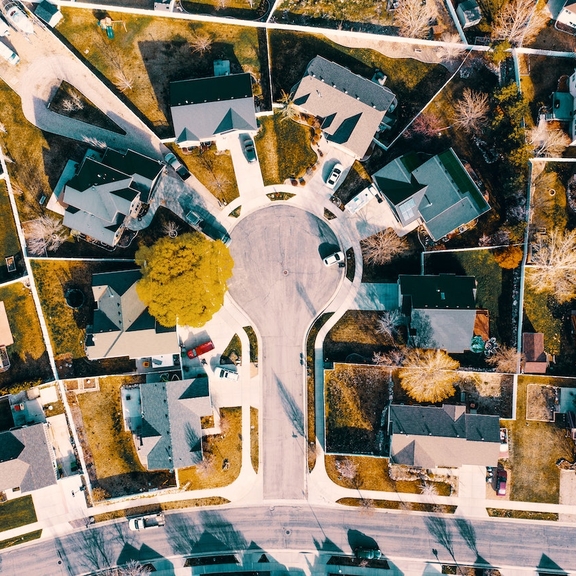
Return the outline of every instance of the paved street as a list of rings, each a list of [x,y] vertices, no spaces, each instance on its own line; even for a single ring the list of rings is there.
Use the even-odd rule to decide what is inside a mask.
[[[264,469],[264,499],[286,498],[293,499],[305,497],[306,463],[304,373],[304,339],[308,325],[328,303],[338,287],[343,271],[337,267],[326,268],[320,259],[338,248],[336,238],[325,223],[303,210],[289,206],[278,206],[272,204],[242,220],[233,230],[230,249],[235,262],[234,275],[229,284],[231,296],[253,321],[262,338],[263,348],[259,361],[262,372],[263,404],[262,456]]]

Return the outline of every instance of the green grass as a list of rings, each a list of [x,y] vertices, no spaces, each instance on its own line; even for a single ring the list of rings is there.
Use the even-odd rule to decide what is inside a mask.
[[[0,541],[0,549],[4,549],[13,546],[27,542],[29,542],[40,538],[42,534],[42,529],[33,531],[11,539],[5,540]]]
[[[20,246],[11,206],[9,199],[6,183],[2,180],[0,183],[0,258],[16,254],[20,251]]]
[[[260,117],[261,129],[255,138],[255,142],[265,185],[277,184],[282,183],[288,178],[301,176],[305,173],[307,168],[316,163],[317,157],[311,148],[312,129],[289,119],[285,119],[278,113],[271,116]]]
[[[37,522],[37,518],[33,501],[31,494],[0,504],[0,532],[18,528],[32,523]]]
[[[560,471],[556,465],[557,461],[562,458],[572,461],[574,444],[572,440],[566,437],[565,431],[551,423],[526,421],[526,389],[528,384],[533,383],[549,384],[553,378],[528,375],[519,375],[518,380],[517,409],[516,420],[506,422],[509,430],[511,447],[509,460],[511,472],[509,479],[511,500],[550,503],[559,503]]]

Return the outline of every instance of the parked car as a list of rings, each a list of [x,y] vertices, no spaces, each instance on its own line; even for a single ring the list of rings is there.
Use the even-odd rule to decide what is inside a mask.
[[[331,266],[337,263],[343,263],[345,258],[343,252],[339,251],[330,255],[323,259],[324,264],[327,266]]]
[[[359,559],[366,559],[368,560],[379,559],[383,556],[379,548],[374,548],[358,547],[354,549],[355,556]]]
[[[341,163],[336,163],[333,168],[329,176],[326,181],[326,186],[331,189],[335,188],[341,177],[343,171],[343,167]]]
[[[133,518],[129,520],[129,526],[130,530],[135,531],[139,531],[151,528],[158,528],[165,525],[164,514],[161,513],[149,515]]]
[[[188,350],[187,353],[188,358],[193,359],[198,357],[214,349],[215,347],[212,341],[209,340],[193,348]]]
[[[257,158],[254,143],[250,135],[246,134],[242,134],[240,137],[240,141],[243,149],[244,155],[249,163],[255,162]]]
[[[187,168],[182,164],[174,154],[170,152],[170,153],[166,154],[164,158],[165,162],[175,170],[182,180],[188,179],[191,175]]]
[[[496,492],[498,496],[506,496],[507,480],[507,471],[503,468],[498,468],[496,478]]]
[[[232,370],[218,366],[215,370],[215,374],[218,378],[227,379],[233,381],[239,381],[239,374]]]

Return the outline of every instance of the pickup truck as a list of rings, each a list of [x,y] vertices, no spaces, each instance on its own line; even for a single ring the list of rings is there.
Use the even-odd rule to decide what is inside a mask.
[[[139,531],[151,528],[158,528],[165,525],[165,521],[164,514],[159,513],[157,514],[147,515],[133,518],[129,520],[129,526],[130,530],[135,531]]]
[[[212,341],[210,340],[190,349],[186,351],[188,358],[193,359],[198,357],[214,349],[215,347]]]

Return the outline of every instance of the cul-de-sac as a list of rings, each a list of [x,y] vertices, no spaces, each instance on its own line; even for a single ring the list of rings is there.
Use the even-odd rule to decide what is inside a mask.
[[[574,0],[107,0],[0,0],[0,575],[5,576],[167,576],[222,575],[265,576],[576,576],[576,24]]]

